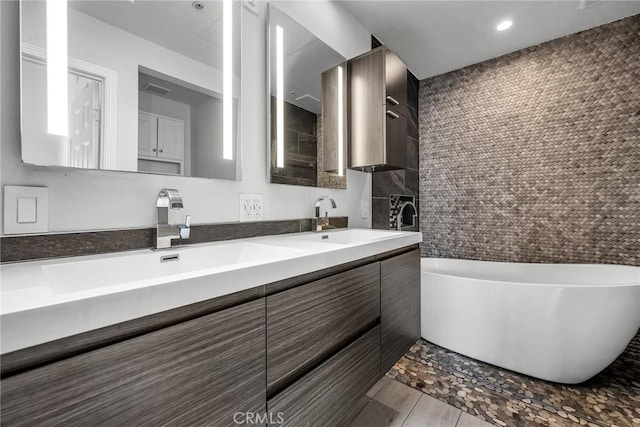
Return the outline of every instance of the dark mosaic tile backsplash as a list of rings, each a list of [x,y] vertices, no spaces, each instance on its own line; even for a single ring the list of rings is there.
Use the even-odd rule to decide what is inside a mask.
[[[625,19],[516,52],[479,64],[421,81],[419,94],[420,172],[420,221],[424,239],[423,256],[518,262],[596,263],[640,265],[640,14]]]

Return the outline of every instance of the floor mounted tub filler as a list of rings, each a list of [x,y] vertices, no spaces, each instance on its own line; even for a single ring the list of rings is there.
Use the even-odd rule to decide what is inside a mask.
[[[607,265],[546,264],[509,263],[432,258],[423,258],[421,262],[421,334],[426,340],[461,354],[498,366],[545,380],[570,384],[584,382],[604,369],[619,356],[640,328],[640,267]]]

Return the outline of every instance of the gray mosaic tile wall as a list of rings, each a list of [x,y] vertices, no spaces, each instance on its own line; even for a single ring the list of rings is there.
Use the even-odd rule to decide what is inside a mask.
[[[421,81],[419,94],[420,172],[420,224],[424,237],[423,256],[521,262],[640,264],[640,14],[632,17],[516,52],[479,64]]]

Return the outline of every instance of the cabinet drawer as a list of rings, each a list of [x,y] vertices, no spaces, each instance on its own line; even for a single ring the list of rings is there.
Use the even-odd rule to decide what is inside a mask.
[[[380,315],[379,263],[373,263],[276,294],[267,297],[267,386],[269,392],[273,392],[317,362],[350,339],[376,320]]]
[[[266,399],[264,369],[264,298],[128,340],[4,379],[1,384],[2,426],[65,425],[95,426],[102,425],[127,426],[190,425],[233,425],[233,413],[238,412],[264,412]]]
[[[381,373],[384,375],[420,337],[420,253],[418,249],[383,261],[381,261]]]
[[[282,425],[295,427],[302,426],[334,426],[345,425],[359,412],[361,399],[380,377],[379,369],[380,327],[376,326],[343,350],[276,396],[268,401],[268,410],[274,421],[279,413],[284,421]]]

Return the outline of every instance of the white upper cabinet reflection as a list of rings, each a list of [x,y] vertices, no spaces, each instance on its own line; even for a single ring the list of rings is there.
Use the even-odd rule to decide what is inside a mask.
[[[224,0],[195,2],[189,1],[104,1],[22,0],[21,5],[22,76],[21,81],[22,158],[25,163],[41,165],[154,173],[236,180],[240,173],[240,125],[239,121],[241,5],[240,1]]]

